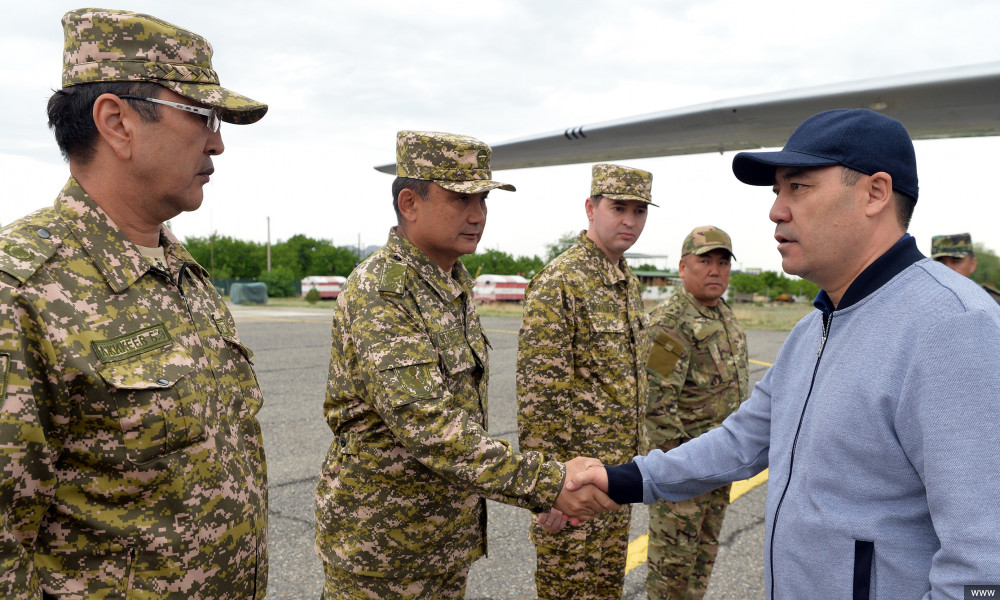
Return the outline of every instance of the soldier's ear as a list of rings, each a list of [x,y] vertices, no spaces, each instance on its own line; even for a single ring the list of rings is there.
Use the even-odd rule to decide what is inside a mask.
[[[412,222],[416,220],[417,210],[417,201],[419,197],[412,189],[404,188],[399,193],[397,197],[397,203],[400,214],[405,222]]]
[[[97,97],[92,110],[92,115],[100,138],[115,154],[120,159],[126,160],[132,157],[133,149],[133,130],[139,117],[133,112],[128,112],[126,101],[113,94],[107,93]]]

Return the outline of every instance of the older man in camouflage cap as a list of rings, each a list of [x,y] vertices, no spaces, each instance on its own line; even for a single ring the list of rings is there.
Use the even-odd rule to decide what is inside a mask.
[[[268,579],[266,470],[260,428],[255,416],[263,401],[247,349],[240,341],[232,317],[207,274],[162,223],[182,212],[197,209],[213,168],[212,159],[224,151],[218,120],[246,124],[261,119],[267,107],[222,88],[211,66],[211,47],[202,37],[149,16],[121,11],[86,9],[66,13],[63,87],[48,100],[48,119],[72,175],[53,204],[7,226],[0,234],[0,425],[0,595],[5,598],[264,598]]]
[[[970,233],[960,233],[948,235],[940,235],[932,237],[931,258],[947,266],[958,273],[970,278],[976,269],[978,261],[974,253]],[[1000,291],[989,282],[980,284],[982,288],[995,300],[1000,304]]]
[[[730,235],[713,226],[696,227],[684,240],[678,269],[683,284],[651,312],[653,344],[647,364],[649,392],[645,423],[647,438],[643,453],[658,449],[667,451],[719,425],[748,395],[748,359],[746,335],[724,298],[729,282],[733,250]],[[729,500],[730,485],[726,485],[691,499],[674,503],[657,503],[649,507],[649,534],[647,594],[651,600],[698,599],[703,598],[718,549],[718,537]]]
[[[519,342],[517,377],[520,448],[540,451],[563,461],[582,454],[613,462],[626,462],[639,451],[647,393],[645,367],[649,346],[649,317],[645,314],[638,281],[622,256],[642,234],[651,200],[651,173],[620,165],[600,164],[593,166],[591,192],[584,204],[590,227],[580,234],[576,244],[546,266],[529,284]],[[548,532],[543,515],[530,528],[537,553],[536,586],[540,599],[621,598],[627,550],[630,511],[624,510],[602,516],[581,526]]]
[[[488,343],[471,297],[474,282],[458,257],[475,251],[485,225],[487,193],[496,188],[513,191],[514,187],[491,179],[489,146],[473,138],[442,133],[403,131],[397,137],[397,177],[392,186],[398,225],[390,230],[388,243],[355,269],[339,295],[333,321],[333,343],[325,415],[335,436],[317,485],[316,545],[326,569],[325,600],[368,598],[463,598],[470,563],[486,553],[485,498],[541,512],[554,507],[585,517],[614,506],[605,499],[561,494],[565,475],[599,462],[581,458],[564,465],[534,452],[518,453],[505,441],[487,434]]]

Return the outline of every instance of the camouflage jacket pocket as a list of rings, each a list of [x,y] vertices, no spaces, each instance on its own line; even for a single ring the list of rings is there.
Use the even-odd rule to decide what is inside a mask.
[[[589,352],[596,366],[620,365],[623,361],[623,356],[627,356],[631,353],[630,340],[630,331],[628,323],[620,313],[604,312],[591,312],[590,338]]]
[[[119,361],[103,364],[98,370],[116,404],[128,460],[135,464],[142,464],[173,453],[205,438],[204,424],[206,403],[205,392],[199,393],[189,376],[195,367],[193,359],[180,347],[171,345],[156,351],[145,353]]]
[[[430,362],[398,361],[380,368],[378,372],[378,383],[382,389],[380,395],[386,397],[389,407],[398,408],[419,399],[426,399],[437,398],[443,395],[444,382],[436,361]]]
[[[252,365],[253,354],[251,350],[236,340],[224,336],[227,347],[233,359],[234,369],[224,377],[230,384],[236,395],[238,407],[238,415],[240,419],[249,419],[255,416],[261,408],[263,403],[263,396]],[[223,383],[222,377],[219,384]]]
[[[441,359],[442,366],[448,377],[471,370],[477,366],[476,357],[466,339],[465,330],[460,326],[437,333],[437,346]],[[480,343],[481,351],[485,355],[484,345]]]

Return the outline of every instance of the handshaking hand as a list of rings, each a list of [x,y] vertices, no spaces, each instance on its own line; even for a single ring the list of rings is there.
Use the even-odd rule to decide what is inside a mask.
[[[580,489],[588,485],[592,485],[606,494],[608,491],[608,482],[607,471],[601,463],[592,465],[586,469],[576,473],[571,479],[568,472],[566,481],[564,484],[564,489],[572,491]]]
[[[606,495],[607,483],[606,472],[600,460],[584,457],[578,457],[566,462],[566,477],[563,490],[559,495],[554,506],[555,511],[545,516],[543,527],[555,520],[554,512],[558,511],[562,513],[564,525],[567,519],[574,524],[587,521],[604,512],[617,509],[620,507]],[[599,486],[587,485],[595,477],[586,475],[588,470],[596,471],[603,475],[603,491]]]

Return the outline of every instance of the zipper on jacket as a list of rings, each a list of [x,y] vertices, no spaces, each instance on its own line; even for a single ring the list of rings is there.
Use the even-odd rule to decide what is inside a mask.
[[[774,600],[776,584],[774,569],[774,542],[779,514],[785,497],[790,486],[798,438],[804,420],[804,416],[809,402],[822,356],[832,323],[832,313],[828,314],[824,313],[823,318],[824,323],[823,332],[812,377],[793,440],[786,483],[777,504],[771,530],[770,549],[770,564],[771,584],[770,599]]]

